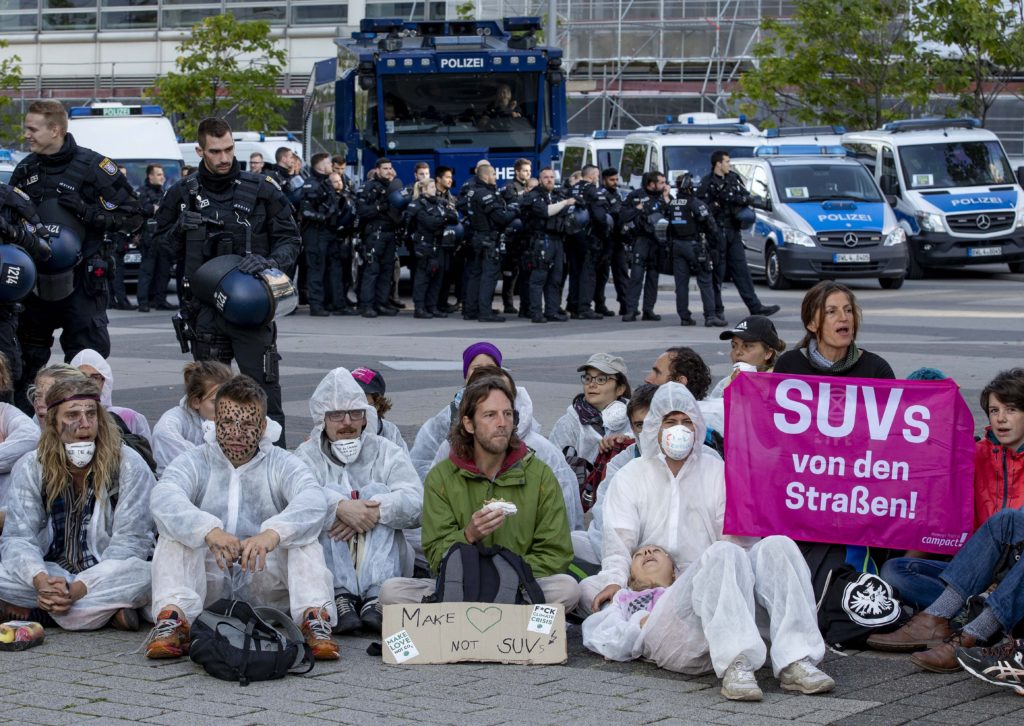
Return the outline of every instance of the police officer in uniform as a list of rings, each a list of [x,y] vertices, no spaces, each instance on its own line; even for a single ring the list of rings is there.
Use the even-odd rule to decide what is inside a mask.
[[[311,175],[304,185],[299,204],[299,212],[304,256],[306,260],[307,294],[311,316],[330,317],[326,304],[326,280],[327,262],[330,246],[337,236],[336,223],[338,196],[330,182],[331,164],[329,155],[321,152],[314,155],[311,160]]]
[[[548,167],[541,170],[538,187],[525,198],[527,205],[525,213],[529,217],[531,235],[530,250],[530,303],[531,319],[532,323],[565,322],[569,317],[560,311],[561,293],[564,263],[564,240],[568,218],[577,202],[564,187],[557,187],[553,170]]]
[[[496,188],[496,172],[490,164],[481,163],[476,166],[475,176],[465,190],[465,207],[472,232],[473,253],[471,258],[464,303],[463,319],[494,323],[506,321],[504,316],[492,313],[491,305],[501,271],[504,254],[502,234],[507,226],[517,217],[515,211],[510,209]]]
[[[502,273],[503,278],[502,287],[503,313],[507,315],[514,315],[518,313],[520,317],[529,317],[528,306],[528,282],[529,272],[524,263],[526,238],[522,233],[514,234],[508,233],[506,237],[506,252]],[[532,164],[529,159],[519,158],[514,163],[514,177],[501,191],[502,198],[519,216],[523,197],[528,193],[530,180],[532,176]],[[520,309],[515,308],[514,295],[520,295]]]
[[[610,219],[608,212],[607,192],[600,186],[600,172],[597,166],[587,164],[581,170],[581,178],[573,185],[571,193],[577,200],[577,209],[586,208],[590,222],[575,238],[570,246],[576,246],[575,254],[566,253],[569,266],[569,295],[567,307],[573,319],[603,319],[603,314],[591,310],[591,304],[594,300],[597,281],[597,267],[605,239],[610,232]]]
[[[111,250],[108,234],[117,232],[132,233],[140,226],[142,219],[135,192],[113,161],[89,149],[78,146],[68,130],[68,114],[58,101],[44,100],[31,103],[24,119],[24,134],[32,153],[19,163],[12,174],[10,184],[23,190],[33,202],[44,225],[72,229],[81,242],[81,260],[72,269],[55,276],[39,275],[36,292],[26,298],[18,329],[23,361],[22,374],[16,388],[16,402],[25,410],[32,410],[23,394],[36,374],[49,360],[54,330],[61,327],[60,343],[67,363],[83,349],[91,348],[105,357],[110,353],[107,308]]]
[[[409,221],[408,229],[410,246],[414,255],[416,268],[413,280],[414,317],[423,319],[448,317],[446,313],[437,308],[443,271],[443,258],[442,244],[447,236],[450,240],[456,236],[455,227],[460,221],[453,204],[439,197],[435,179],[419,180],[414,184],[413,199],[406,211]]]
[[[676,307],[682,326],[692,326],[696,324],[689,310],[689,283],[691,274],[696,277],[702,302],[706,327],[725,327],[728,323],[715,315],[715,302],[712,278],[713,270],[710,250],[720,244],[718,228],[713,216],[705,203],[694,195],[692,175],[687,171],[679,179],[676,198],[668,203],[666,210],[667,228],[667,237],[670,247],[676,295]]]
[[[271,268],[284,269],[294,264],[300,245],[299,234],[288,202],[278,185],[271,178],[242,171],[234,155],[234,143],[229,125],[221,118],[207,118],[199,123],[197,153],[202,158],[197,172],[169,189],[157,214],[157,240],[171,250],[184,270],[183,311],[176,320],[176,327],[183,349],[188,341],[195,360],[218,360],[226,364],[235,359],[240,371],[256,380],[267,393],[267,415],[283,426],[278,445],[284,445],[284,419],[275,326],[273,322],[258,327],[243,327],[230,323],[212,306],[199,302],[190,288],[190,282],[205,262],[225,254],[243,255],[238,271],[254,275]]]
[[[137,291],[138,306],[139,312],[147,312],[152,308],[159,310],[177,310],[178,306],[166,301],[166,293],[173,261],[168,250],[155,242],[154,234],[156,225],[155,216],[163,198],[165,177],[163,167],[158,164],[149,164],[146,171],[147,177],[139,192],[140,203],[146,222],[142,228],[140,236],[142,259]]]
[[[653,217],[664,216],[664,208],[670,198],[666,189],[664,175],[659,172],[649,171],[642,176],[642,188],[631,192],[623,203],[620,216],[623,232],[630,243],[628,254],[630,269],[626,302],[626,314],[621,318],[625,322],[636,322],[642,291],[643,295],[642,320],[647,321],[658,321],[662,318],[653,311],[657,299],[659,243],[656,236]]]
[[[602,171],[602,186],[606,194],[605,198],[608,204],[608,210],[613,220],[613,227],[602,251],[602,258],[599,262],[595,298],[595,310],[608,318],[614,314],[607,306],[604,293],[610,273],[619,307],[619,315],[625,315],[629,273],[629,263],[627,249],[631,245],[621,231],[621,214],[624,195],[619,188],[620,179],[618,169],[613,166]]]
[[[400,219],[400,211],[392,207],[388,197],[394,192],[402,192],[403,185],[397,177],[390,160],[382,157],[378,159],[366,183],[357,195],[357,211],[360,227],[360,241],[363,261],[359,297],[359,301],[363,317],[374,318],[380,315],[393,316],[398,314],[398,309],[388,304],[397,245],[397,226]]]
[[[717,150],[711,154],[712,172],[703,178],[696,194],[709,205],[721,232],[723,246],[719,247],[714,263],[715,307],[716,318],[724,320],[724,305],[721,298],[722,285],[728,271],[741,297],[751,314],[769,316],[781,310],[778,305],[765,306],[759,299],[754,289],[752,277],[747,264],[737,213],[744,208],[758,205],[758,201],[747,190],[738,174],[732,170],[728,152]]]

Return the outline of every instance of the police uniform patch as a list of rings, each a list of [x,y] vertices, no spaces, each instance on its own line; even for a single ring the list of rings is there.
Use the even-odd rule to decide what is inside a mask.
[[[274,187],[280,191],[282,189],[278,183],[272,176],[266,175],[265,180],[272,184]]]
[[[110,211],[114,210],[118,208],[117,204],[106,201],[101,195],[99,198],[101,204],[106,210]]]
[[[20,189],[16,187],[12,187],[13,192],[20,196],[27,201],[31,201],[29,196],[24,192]]]
[[[108,158],[104,157],[99,164],[99,168],[111,176],[115,176],[118,172],[117,166],[113,161]]]

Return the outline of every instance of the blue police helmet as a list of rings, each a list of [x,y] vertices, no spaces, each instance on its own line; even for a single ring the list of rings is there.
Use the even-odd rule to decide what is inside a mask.
[[[47,200],[40,204],[37,210],[43,227],[36,233],[46,237],[52,253],[50,259],[38,264],[38,273],[52,275],[70,270],[76,266],[81,259],[83,242],[85,231],[83,224],[69,211],[58,204],[57,198]]]
[[[200,301],[217,309],[227,322],[240,327],[261,327],[271,322],[277,317],[286,315],[294,309],[297,303],[297,296],[291,282],[282,271],[274,269],[265,271],[258,276],[243,273],[237,269],[242,257],[237,255],[222,255],[209,260],[199,268],[190,283],[193,292]]]
[[[585,206],[576,205],[572,210],[581,229],[585,229],[590,223],[590,216],[589,211]]]
[[[407,189],[399,189],[389,193],[387,196],[387,202],[392,208],[398,211],[402,211],[408,206],[411,201],[411,196]]]
[[[748,229],[752,227],[756,220],[756,214],[752,208],[748,207],[742,207],[735,212],[734,216],[736,221],[741,229]]]
[[[519,234],[524,229],[524,225],[521,219],[515,218],[510,222],[506,228],[506,231],[513,234]]]
[[[445,234],[451,231],[452,240],[456,243],[461,243],[465,238],[465,228],[461,221],[445,228]]]
[[[25,298],[32,290],[36,282],[36,267],[29,255],[21,248],[12,244],[0,244],[0,303],[15,303]]]

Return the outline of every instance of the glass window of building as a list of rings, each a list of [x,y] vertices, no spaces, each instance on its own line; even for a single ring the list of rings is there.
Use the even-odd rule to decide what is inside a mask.
[[[210,8],[190,8],[172,9],[164,8],[162,11],[162,27],[171,28],[190,27],[206,18],[220,13],[219,2],[216,7]],[[164,0],[165,4],[168,0]]]
[[[287,9],[284,3],[278,5],[274,5],[251,7],[234,7],[229,4],[228,9],[238,21],[248,21],[263,20],[273,24],[285,24],[287,15]]]
[[[307,24],[342,24],[348,21],[348,9],[346,4],[322,4],[300,5],[294,2],[291,7],[292,13],[291,22],[296,25]]]
[[[106,11],[101,13],[100,30],[142,29],[158,27],[158,10],[127,11]]]
[[[96,29],[97,13],[94,6],[92,12],[44,12],[42,16],[42,24],[43,30],[67,30]]]
[[[31,12],[18,14],[7,12],[0,13],[0,31],[19,32],[34,31],[38,29],[38,17],[37,12]]]

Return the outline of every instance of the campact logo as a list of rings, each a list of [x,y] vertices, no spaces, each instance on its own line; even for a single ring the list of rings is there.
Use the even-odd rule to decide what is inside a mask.
[[[849,213],[824,213],[816,216],[819,222],[831,221],[834,222],[846,222],[851,221],[868,222],[872,222],[872,216],[867,214]]]
[[[484,68],[484,59],[481,57],[470,57],[466,58],[451,57],[440,59],[440,67],[442,70],[447,69],[480,69]]]
[[[951,206],[955,207],[960,206],[971,206],[981,204],[1000,204],[1005,201],[1000,197],[986,196],[978,196],[976,197],[967,197],[953,198],[950,200]]]

